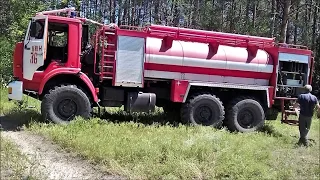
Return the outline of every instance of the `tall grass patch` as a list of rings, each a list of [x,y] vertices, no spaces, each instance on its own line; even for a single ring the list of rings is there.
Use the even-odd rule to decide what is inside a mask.
[[[279,121],[269,122],[263,132],[249,133],[230,133],[224,129],[220,130],[204,127],[191,127],[183,126],[173,127],[169,125],[146,125],[138,123],[128,122],[115,123],[94,119],[87,121],[79,118],[68,126],[47,124],[32,124],[31,131],[47,136],[65,148],[80,155],[84,158],[101,165],[110,173],[123,175],[131,179],[222,179],[280,179],[294,179],[298,177],[312,179],[319,177],[319,133],[317,129],[320,123],[315,121],[310,136],[314,141],[315,146],[308,148],[299,148],[294,146],[298,139],[297,127],[280,124]]]

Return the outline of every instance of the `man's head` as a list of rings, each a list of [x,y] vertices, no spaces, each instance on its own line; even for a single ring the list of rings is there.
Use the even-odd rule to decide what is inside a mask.
[[[312,92],[312,86],[310,85],[305,85],[304,87],[307,92]]]

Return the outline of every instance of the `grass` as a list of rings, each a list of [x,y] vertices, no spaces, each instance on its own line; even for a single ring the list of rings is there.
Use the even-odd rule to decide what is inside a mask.
[[[179,127],[147,125],[132,123],[115,123],[102,121],[98,119],[94,119],[88,122],[80,119],[67,126],[63,126],[39,124],[33,124],[29,130],[49,137],[54,141],[70,151],[76,152],[83,157],[101,165],[109,172],[126,176],[132,179],[213,179],[220,179],[224,178],[235,179],[316,179],[320,176],[319,159],[319,130],[319,122],[314,122],[310,136],[317,143],[312,147],[307,149],[294,146],[298,138],[297,128],[291,127],[274,122],[268,123],[267,127],[268,131],[264,132],[245,134],[239,134],[231,133],[225,130],[216,130],[204,127],[191,127],[179,126]]]
[[[1,115],[9,113],[12,109],[16,108],[16,104],[13,102],[8,102],[7,95],[7,90],[2,87],[1,86],[0,84],[0,104],[1,102],[0,107],[0,115],[3,114]]]
[[[319,158],[320,147],[319,120],[314,119],[309,136],[314,141],[312,147],[307,148],[294,146],[299,137],[298,127],[282,124],[278,121],[268,121],[262,132],[248,133],[231,133],[224,129],[219,130],[206,127],[173,126],[169,124],[163,125],[166,121],[159,111],[154,117],[148,115],[140,116],[123,115],[121,111],[114,109],[105,121],[98,118],[94,118],[88,121],[79,118],[68,126],[37,122],[30,123],[27,130],[47,137],[63,147],[100,166],[109,173],[125,176],[131,179],[309,179],[320,179],[320,165]],[[163,122],[159,124],[143,123],[154,120]],[[36,119],[39,111],[31,116]]]
[[[15,145],[9,141],[1,137],[0,141],[1,145],[0,152],[1,156],[0,171],[0,179],[12,180],[19,179],[29,180],[33,180],[38,179],[33,174],[33,167],[35,167],[35,164],[31,161],[19,151]]]

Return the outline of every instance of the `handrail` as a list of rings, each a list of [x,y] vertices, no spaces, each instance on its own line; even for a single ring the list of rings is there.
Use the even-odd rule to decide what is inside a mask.
[[[307,46],[291,44],[281,43],[276,43],[274,38],[263,37],[246,35],[229,33],[220,32],[212,31],[202,30],[187,28],[175,27],[151,24],[144,26],[138,26],[120,25],[118,29],[124,29],[132,31],[143,31],[151,35],[156,36],[162,38],[166,37],[170,37],[175,39],[191,41],[196,42],[202,42],[206,43],[214,41],[225,45],[238,46],[242,46],[246,47],[251,45],[254,46],[258,46],[258,48],[275,47],[293,48],[297,49],[301,49],[310,50]]]
[[[69,18],[75,18],[85,22],[93,23],[102,27],[105,29],[107,28],[120,29],[124,29],[148,33],[148,34],[160,37],[166,37],[166,36],[178,39],[190,41],[199,42],[209,43],[213,41],[222,44],[234,46],[258,46],[258,48],[273,47],[279,47],[299,49],[310,50],[307,46],[291,44],[281,43],[276,43],[274,38],[263,37],[247,35],[221,32],[212,31],[195,29],[179,27],[151,24],[144,26],[140,26],[120,25],[119,27],[113,23],[109,24],[105,24],[89,19],[75,16],[75,7],[67,7],[67,8],[45,11],[39,12],[35,15],[57,15],[60,13],[67,13]]]
[[[291,48],[300,49],[304,49],[308,50],[310,49],[306,46],[300,45],[290,44],[282,43],[278,43],[279,47]]]
[[[198,35],[203,36],[203,35],[207,36],[211,36],[220,37],[220,38],[225,37],[233,39],[238,39],[252,41],[260,41],[272,43],[275,41],[275,38],[269,38],[256,36],[244,35],[230,33],[226,33],[213,31],[201,30],[188,28],[184,28],[168,26],[164,26],[151,24],[152,25],[148,26],[148,32],[159,31],[176,33],[178,34],[185,33],[194,35]]]
[[[216,42],[223,45],[240,46],[246,47],[251,46],[258,46],[259,48],[272,47],[276,44],[274,38],[268,38],[255,36],[243,35],[228,33],[216,32],[212,31],[200,30],[185,28],[166,26],[156,25],[153,24],[149,25],[140,27],[136,26],[120,25],[118,29],[125,29],[129,31],[135,31],[144,32],[151,36],[155,36],[161,38],[169,37],[175,39],[196,42],[207,43]]]

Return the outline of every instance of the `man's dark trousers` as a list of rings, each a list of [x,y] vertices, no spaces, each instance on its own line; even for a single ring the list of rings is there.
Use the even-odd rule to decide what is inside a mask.
[[[299,119],[299,127],[300,135],[299,144],[301,144],[301,143],[306,146],[308,145],[307,136],[309,132],[312,120],[312,117],[310,117],[304,116],[300,114]]]

